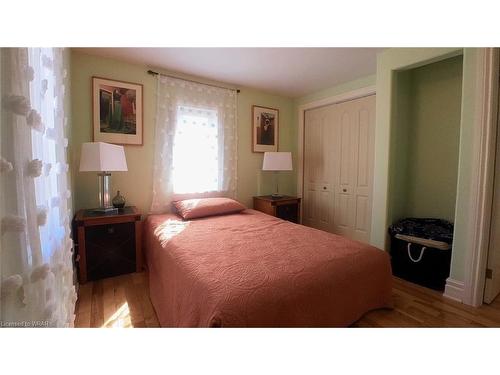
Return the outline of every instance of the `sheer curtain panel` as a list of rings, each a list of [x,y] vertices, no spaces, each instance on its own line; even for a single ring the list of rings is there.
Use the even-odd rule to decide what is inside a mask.
[[[64,50],[51,48],[14,48],[1,50],[1,121],[0,174],[1,200],[0,204],[1,234],[0,264],[1,268],[1,287],[0,324],[5,327],[67,327],[73,325],[76,296],[73,280],[72,249],[73,245],[70,235],[70,219],[72,215],[68,185],[68,167],[66,153],[68,142],[66,137],[67,117],[64,104],[67,70]]]
[[[191,198],[221,196],[234,197],[236,193],[237,139],[237,95],[235,91],[164,76],[157,75],[157,112],[155,132],[155,146],[153,186],[152,213],[170,212],[170,204],[172,200]]]

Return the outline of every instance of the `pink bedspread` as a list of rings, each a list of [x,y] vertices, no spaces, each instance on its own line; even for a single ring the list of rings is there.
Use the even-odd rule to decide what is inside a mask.
[[[389,255],[384,251],[328,233],[277,219],[253,210],[246,210],[241,213],[184,221],[175,215],[152,215],[147,218],[145,226],[146,253],[150,282],[150,295],[161,325],[167,327],[336,327],[349,326],[369,310],[390,306],[392,282]]]

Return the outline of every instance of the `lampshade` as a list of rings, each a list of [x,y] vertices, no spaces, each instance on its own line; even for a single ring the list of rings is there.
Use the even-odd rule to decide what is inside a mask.
[[[292,157],[291,152],[265,152],[264,155],[262,170],[269,171],[292,171]]]
[[[109,172],[116,171],[127,171],[127,164],[123,146],[115,145],[102,142],[88,142],[82,144],[80,166],[80,171],[92,171],[101,172],[105,171]]]

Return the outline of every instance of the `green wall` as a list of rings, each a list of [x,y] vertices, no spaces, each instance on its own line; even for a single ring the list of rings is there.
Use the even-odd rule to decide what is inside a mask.
[[[118,188],[127,200],[127,204],[138,206],[143,213],[148,213],[151,204],[153,175],[152,168],[154,148],[154,132],[156,109],[156,79],[146,73],[148,67],[85,54],[73,49],[71,54],[72,122],[70,149],[70,161],[72,174],[74,209],[94,207],[97,205],[97,174],[88,172],[78,172],[81,144],[92,140],[91,76],[97,76],[139,83],[144,85],[144,146],[125,146],[129,172],[115,172],[112,177],[112,187],[115,192]],[[251,152],[251,105],[260,105],[279,109],[279,151],[293,151],[295,159],[296,145],[293,118],[293,103],[292,99],[242,87],[238,99],[238,173],[237,198],[246,205],[252,207],[252,196],[271,193],[274,187],[272,174],[261,171],[263,153]],[[296,194],[295,171],[280,174],[280,191],[286,194]]]
[[[408,216],[419,217],[432,217],[443,218],[454,222],[457,186],[461,109],[462,73],[462,55],[411,70],[411,121],[408,148],[409,161],[408,168],[408,190],[406,211]]]
[[[395,73],[393,79],[393,94],[392,103],[393,113],[392,117],[397,126],[392,127],[391,131],[390,146],[391,151],[389,183],[391,190],[390,198],[387,203],[387,210],[392,213],[393,221],[409,215],[406,212],[409,185],[408,168],[410,156],[409,152],[410,144],[409,134],[412,123],[411,112],[412,104],[411,85],[412,77],[411,70]],[[373,205],[376,205],[376,198],[374,194]],[[371,220],[376,220],[373,216]]]
[[[303,96],[294,100],[297,111],[298,111],[298,106],[312,102],[344,93],[358,89],[370,86],[375,85],[376,81],[376,74],[366,76],[331,87]]]
[[[462,79],[462,56],[457,56],[452,58],[397,73],[395,77],[396,89],[394,93],[396,119],[392,132],[391,153],[394,159],[394,165],[391,171],[391,195],[389,204],[392,208],[394,222],[404,217],[435,217],[454,221],[456,200],[460,130]]]

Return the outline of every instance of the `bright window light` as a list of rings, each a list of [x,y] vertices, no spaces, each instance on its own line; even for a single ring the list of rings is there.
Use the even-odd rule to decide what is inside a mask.
[[[198,193],[215,191],[219,190],[219,150],[218,127],[218,115],[216,110],[183,106],[177,107],[177,121],[173,149],[173,185],[174,193],[182,194],[189,193]]]
[[[61,138],[60,134],[63,132],[61,119],[57,120],[57,112],[62,108],[57,108],[60,104],[55,96],[57,84],[52,65],[55,57],[53,48],[28,48],[29,65],[34,69],[34,78],[30,83],[30,105],[39,112],[46,131],[46,135],[32,128],[31,135],[32,159],[44,160],[44,178],[38,178],[34,180],[35,185],[36,205],[46,210],[47,214],[46,224],[39,226],[41,249],[44,261],[49,262],[57,244],[63,241],[65,234],[65,225],[62,220],[62,213],[58,204],[51,207],[49,202],[65,198],[58,184],[58,178],[62,178],[53,170],[59,167],[58,160],[62,159],[60,152],[66,152],[62,150],[58,151],[56,140]]]

